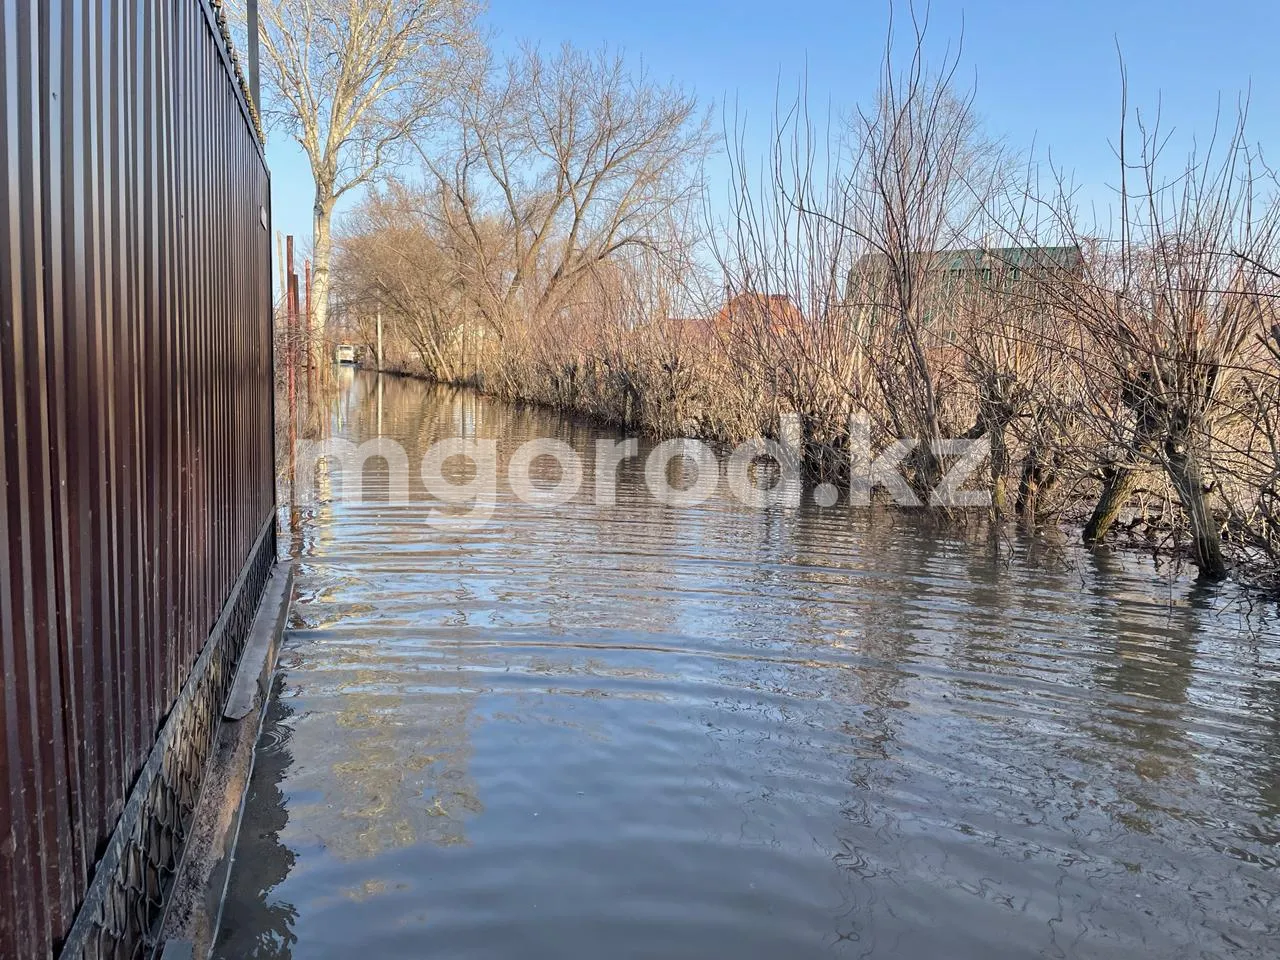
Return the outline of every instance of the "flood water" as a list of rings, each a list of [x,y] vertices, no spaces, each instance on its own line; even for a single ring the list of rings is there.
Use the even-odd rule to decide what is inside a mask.
[[[750,508],[721,493],[696,506],[664,506],[647,493],[641,462],[623,464],[613,507],[592,502],[592,444],[618,434],[559,416],[400,379],[348,373],[328,418],[333,437],[397,439],[416,465],[431,442],[453,436],[496,439],[501,466],[524,440],[549,436],[569,442],[587,460],[587,491],[565,506],[527,506],[499,479],[493,520],[473,530],[428,524],[451,510],[415,487],[413,504],[360,503],[323,483],[296,536],[298,595],[259,749],[217,951],[219,957],[372,958],[1087,958],[1274,957],[1280,955],[1280,642],[1273,611],[1199,588],[1131,555],[1081,552],[1068,541],[947,528],[910,513],[817,506]]]

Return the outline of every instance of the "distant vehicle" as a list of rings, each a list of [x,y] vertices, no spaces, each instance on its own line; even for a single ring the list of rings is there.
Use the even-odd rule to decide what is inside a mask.
[[[356,351],[354,346],[349,344],[339,344],[335,350],[335,362],[339,364],[347,364],[354,365],[356,362]]]

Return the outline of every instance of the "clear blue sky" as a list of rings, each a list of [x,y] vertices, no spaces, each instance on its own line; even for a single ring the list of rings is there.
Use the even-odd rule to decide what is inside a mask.
[[[1119,106],[1117,42],[1128,65],[1131,104],[1148,109],[1161,101],[1165,122],[1184,134],[1209,131],[1220,93],[1229,106],[1240,91],[1252,88],[1251,135],[1280,156],[1280,0],[932,0],[930,44],[938,49],[964,32],[963,69],[976,85],[976,102],[992,133],[1014,146],[1047,151],[1096,197],[1116,178],[1109,143],[1117,130]],[[606,43],[644,61],[654,76],[679,82],[718,106],[736,101],[754,130],[766,129],[779,81],[789,89],[807,67],[811,102],[845,108],[873,93],[889,8],[886,0],[640,0],[491,0],[486,18],[499,49],[527,39],[552,47],[566,41],[589,48]],[[311,180],[304,156],[277,134],[267,148],[272,167],[274,227],[310,241]]]

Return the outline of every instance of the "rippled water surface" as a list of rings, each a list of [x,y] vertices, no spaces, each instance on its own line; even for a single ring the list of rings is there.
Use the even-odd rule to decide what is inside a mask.
[[[501,462],[530,437],[560,437],[586,458],[588,494],[559,508],[526,506],[499,483],[493,521],[471,532],[427,525],[446,510],[418,488],[410,506],[355,502],[326,485],[295,536],[299,593],[261,742],[223,920],[219,956],[319,958],[745,958],[1280,957],[1280,646],[1272,610],[1241,606],[1125,555],[1082,553],[1065,542],[950,530],[911,515],[816,507],[752,509],[719,495],[696,507],[662,506],[647,494],[640,465],[622,467],[616,506],[597,506],[590,491],[593,442],[617,435],[567,419],[400,379],[350,376],[330,414],[332,435],[359,441],[383,435],[403,443],[415,465],[431,441],[456,436],[497,439]]]

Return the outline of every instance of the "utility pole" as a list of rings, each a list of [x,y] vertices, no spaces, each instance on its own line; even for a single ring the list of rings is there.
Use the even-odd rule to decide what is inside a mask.
[[[376,369],[378,374],[376,382],[377,412],[377,424],[378,436],[382,437],[383,427],[383,398],[384,384],[381,374],[383,367],[383,327],[381,310],[379,306],[376,315]]]
[[[298,299],[297,276],[294,270],[294,238],[290,234],[287,239],[287,259],[284,265],[285,287],[287,379],[289,418],[288,442],[289,446],[289,473],[291,505],[297,503],[296,476],[296,464],[298,405],[296,372],[298,360],[297,316],[298,310]]]
[[[307,381],[309,402],[314,395],[315,379],[318,372],[319,354],[323,341],[323,332],[320,342],[313,342],[313,328],[312,317],[313,313],[312,296],[312,273],[311,260],[304,260],[305,280],[305,318],[307,368]]]

